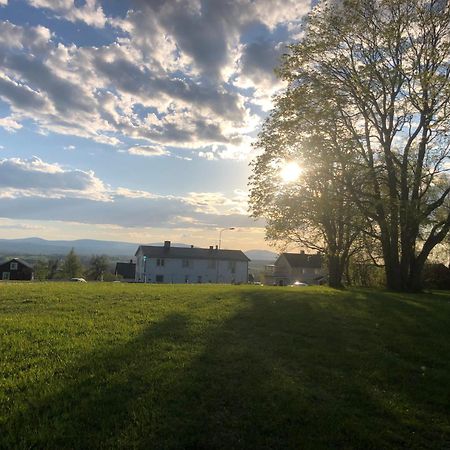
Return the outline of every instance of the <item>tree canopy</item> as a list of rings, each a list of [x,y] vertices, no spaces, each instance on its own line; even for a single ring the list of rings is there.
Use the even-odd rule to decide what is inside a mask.
[[[332,249],[326,237],[325,212],[332,215],[331,227],[335,236],[347,234],[355,243],[358,230],[365,236],[380,243],[388,287],[397,290],[418,290],[425,261],[433,248],[444,239],[450,227],[448,197],[450,186],[447,170],[450,142],[450,13],[446,0],[348,0],[321,4],[311,12],[306,23],[304,36],[300,42],[289,47],[278,73],[287,83],[287,88],[276,100],[274,111],[267,121],[257,144],[263,151],[253,166],[251,204],[253,215],[268,218],[268,237],[272,239],[287,238],[283,233],[273,232],[281,209],[290,240],[297,233],[303,238],[314,235],[303,224],[312,215],[311,227],[322,236],[325,250],[330,256]],[[274,162],[288,158],[298,159],[307,171],[284,195],[275,194],[270,183],[266,183],[271,169],[274,174]],[[300,206],[289,211],[283,206],[283,198]],[[313,186],[318,186],[316,194],[311,195]],[[342,230],[335,226],[340,223],[344,224]]]

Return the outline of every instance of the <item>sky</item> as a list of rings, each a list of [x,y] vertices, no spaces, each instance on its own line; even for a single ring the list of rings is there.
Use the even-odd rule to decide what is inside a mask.
[[[273,72],[286,45],[301,38],[302,19],[311,6],[308,0],[0,0],[0,237],[8,238],[37,236],[48,239],[74,239],[85,238],[145,243],[169,240],[204,247],[217,244],[220,229],[234,227],[222,233],[222,248],[265,249],[264,223],[248,217],[248,186],[249,164],[256,154],[252,144],[272,105],[271,99],[283,86]]]

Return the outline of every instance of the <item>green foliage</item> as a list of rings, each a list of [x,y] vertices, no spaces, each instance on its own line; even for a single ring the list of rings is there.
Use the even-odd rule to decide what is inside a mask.
[[[0,305],[0,448],[80,449],[85,448],[220,449],[320,449],[329,448],[362,449],[445,449],[450,439],[448,403],[450,360],[444,357],[450,353],[450,294],[411,295],[362,290],[339,291],[326,288],[275,288],[256,286],[167,286],[113,283],[53,283],[8,284],[1,286]]]
[[[78,256],[75,252],[73,247],[66,257],[63,264],[62,269],[62,274],[65,278],[69,278],[81,277],[83,273],[83,267]]]
[[[275,100],[274,110],[266,121],[255,145],[263,152],[252,162],[253,173],[250,179],[250,206],[253,217],[263,217],[267,222],[266,233],[268,240],[276,242],[293,243],[325,254],[329,270],[329,283],[335,287],[341,286],[343,274],[351,254],[359,249],[362,220],[347,181],[353,176],[357,162],[353,148],[353,136],[346,127],[332,98],[321,85],[306,79],[292,78],[297,69],[286,63],[279,70],[280,77],[293,82]],[[297,180],[287,183],[281,179],[280,174],[284,165],[294,160],[303,170]]]
[[[120,281],[124,278],[123,277],[122,275],[115,275],[114,273],[110,272],[105,272],[103,275],[103,281],[107,282],[112,281]]]
[[[48,268],[48,274],[47,276],[49,280],[56,279],[61,277],[61,262],[59,258],[57,257],[52,257],[48,259],[48,264],[47,262]]]
[[[47,279],[49,274],[49,271],[48,262],[40,259],[34,265],[34,276],[36,280],[42,281]]]
[[[427,264],[424,269],[424,275],[423,273],[424,281],[424,287],[431,289],[450,289],[450,269],[443,264]]]
[[[103,281],[105,275],[109,267],[109,258],[105,255],[100,256],[95,254],[91,259],[89,265],[88,274],[88,278],[99,281]]]
[[[346,129],[353,135],[353,151],[358,163],[351,179],[354,198],[367,220],[366,232],[379,240],[382,249],[388,286],[396,290],[420,288],[421,270],[432,249],[443,240],[450,227],[450,216],[447,203],[450,186],[449,179],[445,172],[445,161],[449,158],[450,98],[450,11],[446,2],[417,0],[348,0],[340,6],[323,6],[315,10],[310,16],[304,40],[298,45],[293,45],[281,72],[290,83],[300,85],[307,96],[312,85],[315,93],[323,92],[328,103],[332,103]]]
[[[381,288],[386,285],[385,275],[382,267],[377,267],[372,264],[355,262],[351,261],[349,267],[349,284],[353,286],[367,287],[376,288]]]

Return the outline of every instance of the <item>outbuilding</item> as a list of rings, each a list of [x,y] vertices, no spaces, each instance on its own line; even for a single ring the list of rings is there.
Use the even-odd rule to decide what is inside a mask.
[[[116,263],[115,273],[116,277],[118,276],[122,277],[123,281],[132,282],[130,281],[134,282],[135,280],[136,265],[131,259],[129,263],[120,262]]]
[[[10,260],[5,262],[0,265],[0,280],[19,280],[26,281],[33,280],[34,276],[34,271],[33,266],[22,260],[18,258],[14,258]]]

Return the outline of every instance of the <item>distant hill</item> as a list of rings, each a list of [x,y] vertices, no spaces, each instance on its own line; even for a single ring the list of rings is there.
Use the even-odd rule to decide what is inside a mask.
[[[48,240],[32,237],[34,238],[14,239],[0,239],[0,254],[5,255],[66,255],[73,247],[75,252],[81,255],[104,254],[110,256],[125,257],[129,258],[133,256],[139,244],[134,243],[113,241],[107,241],[86,239],[69,241],[61,240]],[[151,243],[147,245],[163,245],[162,241],[161,243]],[[186,246],[186,244],[181,244],[175,243],[172,245],[181,246]]]
[[[77,254],[84,255],[103,254],[109,256],[125,258],[129,258],[133,257],[139,244],[134,243],[114,241],[107,241],[87,239],[75,240],[47,240],[35,237],[30,238],[16,239],[0,239],[0,255],[6,256],[37,255],[66,255],[73,247]],[[251,250],[244,253],[251,259],[255,260],[274,261],[277,255],[272,252],[264,250]],[[189,247],[189,245],[182,243],[172,243],[173,246],[184,247]],[[163,245],[163,242],[146,244],[149,245]]]

